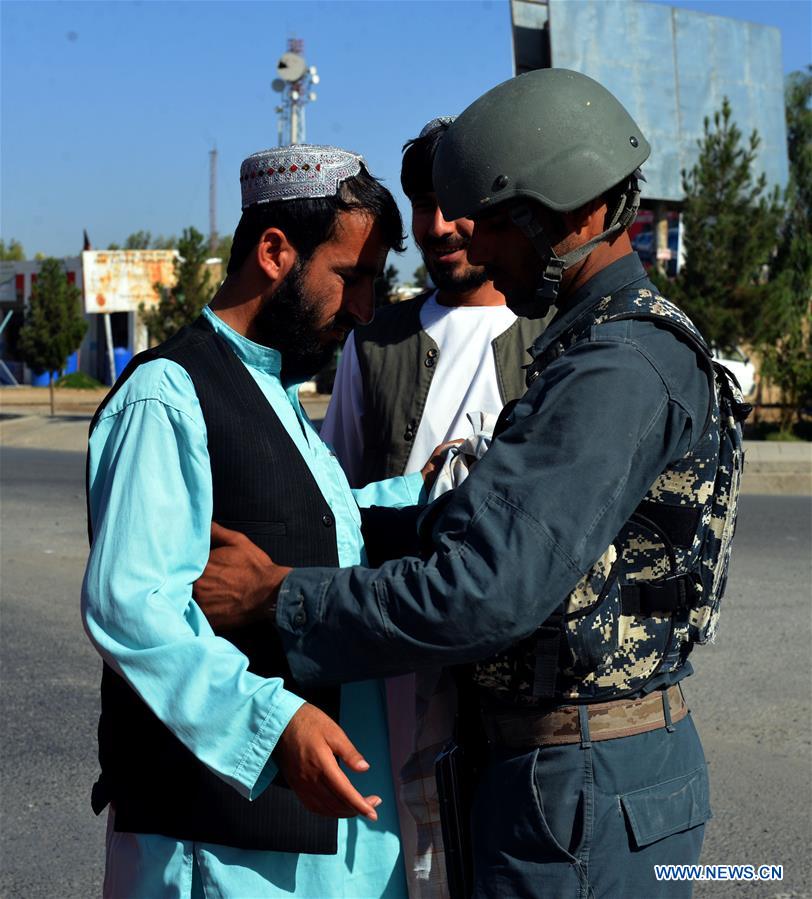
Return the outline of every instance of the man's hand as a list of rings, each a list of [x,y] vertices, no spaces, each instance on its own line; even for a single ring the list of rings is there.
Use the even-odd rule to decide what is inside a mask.
[[[292,569],[274,564],[268,555],[243,534],[213,523],[211,534],[211,553],[205,570],[193,586],[193,595],[215,631],[228,630],[272,615],[281,582]]]
[[[353,817],[360,814],[372,821],[378,820],[375,809],[383,800],[375,795],[364,797],[355,789],[339,766],[336,756],[355,772],[366,772],[370,767],[340,727],[334,721],[315,706],[305,703],[294,715],[278,740],[273,757],[288,783],[303,804],[312,812],[331,817]]]
[[[431,456],[421,470],[426,490],[430,491],[445,461],[446,454],[451,447],[456,446],[464,442],[462,438],[447,442],[442,443],[433,450]]]

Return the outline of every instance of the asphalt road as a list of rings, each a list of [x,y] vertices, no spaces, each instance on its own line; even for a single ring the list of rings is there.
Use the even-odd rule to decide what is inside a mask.
[[[83,455],[76,453],[0,447],[1,522],[0,717],[2,724],[0,779],[2,814],[0,897],[83,899],[99,895],[103,864],[103,821],[92,816],[88,791],[96,773],[95,732],[100,664],[84,635],[79,616],[79,594],[86,549],[84,528]],[[779,883],[699,884],[694,894],[701,897],[812,897],[812,710],[810,706],[810,660],[812,656],[812,566],[810,562],[812,506],[809,498],[749,496],[743,498],[726,607],[716,646],[699,647],[692,656],[697,674],[686,684],[686,693],[706,748],[711,774],[715,818],[709,826],[702,861],[709,864],[746,863],[784,865],[784,880]]]

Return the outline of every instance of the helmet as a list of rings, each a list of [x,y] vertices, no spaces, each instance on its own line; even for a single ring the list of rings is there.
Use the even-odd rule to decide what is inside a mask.
[[[511,212],[514,221],[530,240],[542,262],[542,276],[535,296],[547,306],[556,299],[563,271],[589,254],[596,245],[632,224],[639,206],[639,166],[649,157],[650,147],[630,115],[610,92],[586,75],[565,69],[534,70],[500,84],[475,101],[450,126],[438,148],[433,167],[433,183],[445,220],[472,217],[508,200],[536,201],[513,205]],[[538,203],[556,212],[573,211],[617,186],[621,188],[607,218],[604,231],[561,257],[554,252],[534,207]]]
[[[497,85],[470,105],[450,126],[436,154],[432,178],[445,219],[472,217],[495,204],[517,198],[527,198],[558,212],[574,210],[606,192],[634,172],[649,157],[650,146],[623,105],[601,85],[585,75],[565,69],[543,69],[529,72]]]

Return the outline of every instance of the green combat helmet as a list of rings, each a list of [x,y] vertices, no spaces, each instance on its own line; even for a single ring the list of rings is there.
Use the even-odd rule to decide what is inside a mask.
[[[545,268],[536,296],[548,304],[555,299],[563,271],[588,255],[597,244],[632,224],[639,206],[639,166],[649,157],[650,146],[623,105],[599,83],[580,73],[564,69],[535,70],[497,85],[470,105],[451,125],[438,149],[433,168],[433,182],[445,219],[472,218],[509,200],[527,200],[512,211],[512,218],[535,246]],[[556,212],[573,211],[618,186],[618,198],[609,213],[604,232],[561,258],[555,254],[534,212],[536,202]]]

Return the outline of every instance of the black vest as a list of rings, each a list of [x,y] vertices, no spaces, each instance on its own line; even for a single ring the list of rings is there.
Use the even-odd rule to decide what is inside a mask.
[[[140,364],[163,357],[181,365],[191,377],[206,423],[213,484],[213,518],[222,525],[243,532],[280,564],[292,566],[338,566],[334,518],[306,463],[249,372],[203,317],[163,344],[134,358],[93,418],[91,432],[108,401]],[[102,774],[93,791],[93,808],[98,814],[109,801],[115,804],[115,823],[117,831],[161,834],[175,838],[253,849],[329,854],[337,852],[337,820],[309,813],[279,775],[253,803],[213,774],[166,728],[119,675],[105,664],[102,678],[99,752]],[[265,677],[283,676],[286,687],[337,718],[340,689],[302,690],[293,682],[275,628],[270,622],[222,634],[248,656],[250,671]]]

